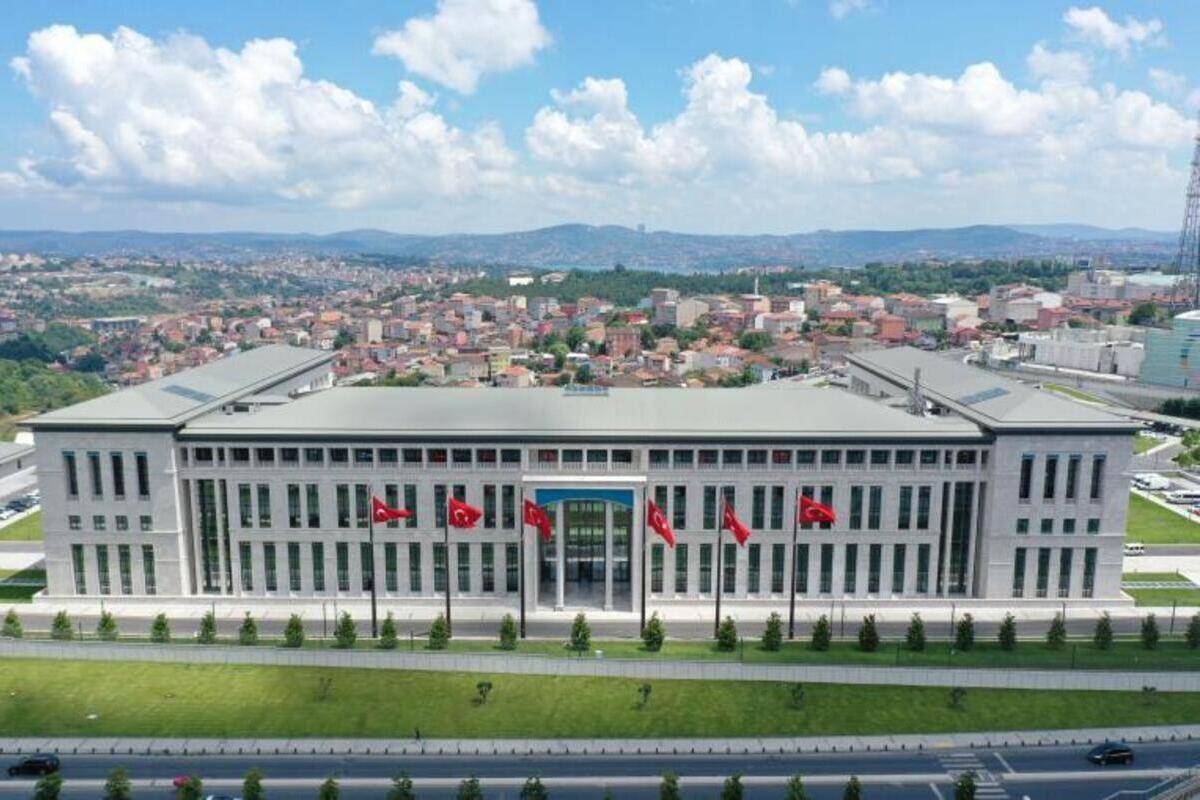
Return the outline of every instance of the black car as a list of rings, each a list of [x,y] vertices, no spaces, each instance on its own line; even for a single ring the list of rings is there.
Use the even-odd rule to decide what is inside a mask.
[[[59,757],[52,754],[38,754],[23,759],[8,768],[8,776],[29,775],[47,775],[58,771],[60,767]]]
[[[1096,765],[1121,764],[1133,764],[1134,756],[1131,746],[1123,742],[1104,742],[1091,750],[1087,755],[1087,759]]]

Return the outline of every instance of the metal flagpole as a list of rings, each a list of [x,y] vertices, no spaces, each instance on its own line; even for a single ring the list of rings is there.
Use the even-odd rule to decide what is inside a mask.
[[[368,484],[369,493],[371,497],[369,516],[369,528],[370,570],[371,611],[371,630],[373,639],[378,638],[377,617],[376,565],[376,559],[374,529],[374,501],[373,484]]]
[[[722,566],[722,547],[721,536],[724,522],[726,503],[724,493],[719,486],[718,490],[721,494],[720,514],[717,523],[716,545],[717,551],[717,558],[714,630],[714,639],[718,635],[720,623],[721,594],[723,577]]]
[[[449,567],[450,561],[449,555],[450,551],[450,528],[449,519],[450,515],[449,500],[452,495],[447,491],[446,498],[446,506],[444,510],[444,559],[445,581],[445,615],[447,634],[451,635],[452,631],[451,612],[451,576]]]
[[[641,554],[640,615],[640,632],[644,632],[646,625],[646,548],[648,505],[648,487],[643,485],[642,519],[641,544]]]
[[[519,628],[520,639],[526,639],[526,610],[525,587],[525,562],[526,558],[525,547],[525,532],[526,528],[525,515],[525,504],[524,488],[522,484],[520,488],[519,506],[520,510],[519,541],[519,613],[520,617]]]
[[[795,639],[795,616],[796,586],[798,571],[797,563],[798,543],[798,534],[800,495],[800,487],[797,485],[795,493],[795,502],[793,506],[793,535],[791,555],[792,559],[788,635],[789,640]]]

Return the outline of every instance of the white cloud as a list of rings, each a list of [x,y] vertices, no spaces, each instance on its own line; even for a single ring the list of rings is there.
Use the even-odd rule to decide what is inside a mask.
[[[385,110],[333,83],[305,78],[295,44],[285,39],[251,40],[239,52],[212,47],[196,36],[179,35],[157,41],[125,27],[108,36],[81,33],[71,26],[53,26],[31,33],[25,54],[11,63],[31,91],[51,108],[49,122],[59,141],[59,153],[35,157],[25,165],[25,175],[61,187],[88,187],[102,192],[237,202],[266,197],[308,201],[340,207],[423,196],[461,196],[507,179],[514,160],[497,128],[485,126],[471,133],[453,127],[431,109],[435,99],[409,82],[402,83],[394,105]]]
[[[1035,44],[1026,58],[1026,64],[1032,76],[1039,81],[1086,83],[1090,74],[1090,62],[1085,54],[1070,50],[1054,51],[1047,48],[1042,42]]]
[[[1143,21],[1131,16],[1126,16],[1124,24],[1116,22],[1099,6],[1084,8],[1072,6],[1063,14],[1063,20],[1077,38],[1092,44],[1119,53],[1122,57],[1129,56],[1130,48],[1163,43],[1163,23],[1156,18]]]
[[[829,13],[836,19],[841,20],[853,13],[867,10],[873,6],[873,0],[830,0],[829,5]]]
[[[532,63],[536,53],[550,44],[552,38],[540,21],[537,7],[533,0],[439,0],[436,12],[431,16],[410,18],[400,30],[389,31],[377,37],[372,52],[400,59],[409,71],[465,94],[472,94],[484,74],[508,71]]]
[[[831,67],[823,69],[814,85],[818,92],[823,95],[841,95],[851,88],[852,83],[849,73],[844,69],[837,67]]]

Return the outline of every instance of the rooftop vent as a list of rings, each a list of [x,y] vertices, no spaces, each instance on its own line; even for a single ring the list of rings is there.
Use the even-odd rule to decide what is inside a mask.
[[[171,384],[162,388],[162,391],[200,403],[205,403],[213,401],[216,397],[198,390],[187,387],[177,384]]]
[[[986,401],[1007,395],[1009,391],[1001,387],[994,387],[957,398],[959,403],[970,406]]]

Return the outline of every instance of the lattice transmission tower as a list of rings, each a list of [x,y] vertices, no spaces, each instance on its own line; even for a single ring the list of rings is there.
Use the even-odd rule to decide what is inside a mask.
[[[1193,310],[1200,308],[1200,117],[1198,117],[1198,129],[1191,167],[1191,172],[1186,197],[1185,211],[1176,261],[1177,274],[1182,278],[1181,282],[1188,288],[1190,306]]]

